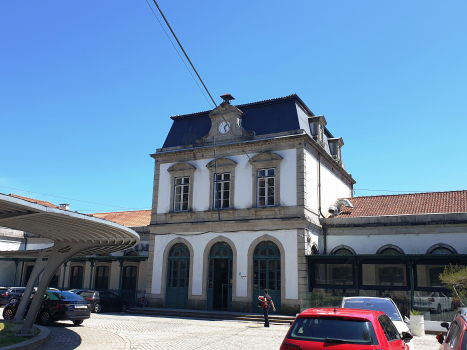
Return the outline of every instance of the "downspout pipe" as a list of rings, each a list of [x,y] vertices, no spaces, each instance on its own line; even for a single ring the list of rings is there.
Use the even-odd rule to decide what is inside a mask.
[[[322,153],[318,152],[318,200],[318,204],[319,206],[318,211],[321,216],[324,220],[325,217],[322,212],[321,207],[321,158],[321,154]],[[323,232],[323,247],[324,253],[326,256],[327,252],[327,230],[326,225],[324,222],[322,226]]]

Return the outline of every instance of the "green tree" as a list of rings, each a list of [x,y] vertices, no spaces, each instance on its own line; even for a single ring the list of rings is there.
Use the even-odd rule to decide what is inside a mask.
[[[451,266],[446,266],[443,272],[439,276],[440,281],[449,288],[458,299],[461,305],[465,306],[464,300],[465,302],[467,299],[467,267],[460,267],[456,265],[455,266],[449,265]]]

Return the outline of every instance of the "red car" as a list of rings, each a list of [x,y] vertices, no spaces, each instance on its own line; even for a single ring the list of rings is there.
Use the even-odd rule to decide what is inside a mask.
[[[279,350],[313,350],[317,349],[348,350],[364,350],[368,349],[379,350],[409,350],[407,343],[413,338],[410,333],[402,332],[402,338],[390,318],[384,313],[380,311],[340,308],[323,308],[319,309],[309,309],[299,314],[289,330]]]
[[[454,319],[449,328],[446,339],[442,333],[439,333],[436,337],[439,343],[441,344],[439,348],[441,350],[459,350],[467,348],[467,337],[465,334],[467,330],[467,319],[466,315],[462,314]],[[442,326],[448,328],[449,324],[447,322],[440,325]]]

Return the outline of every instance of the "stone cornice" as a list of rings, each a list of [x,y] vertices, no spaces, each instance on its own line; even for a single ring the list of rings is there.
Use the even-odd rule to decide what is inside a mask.
[[[150,225],[149,227],[151,234],[155,235],[162,234],[176,234],[191,233],[195,232],[200,234],[210,232],[222,233],[223,232],[254,231],[268,231],[290,229],[301,229],[309,226],[310,224],[306,219],[298,217],[286,219],[257,219],[235,220],[210,221],[190,223],[192,222],[179,223],[163,224]]]
[[[271,151],[275,151],[275,147],[289,143],[291,148],[303,147],[301,142],[304,142],[322,155],[322,159],[327,160],[334,168],[341,175],[352,184],[357,183],[348,172],[337,162],[310,136],[303,130],[299,130],[292,133],[289,132],[277,134],[265,135],[261,135],[262,139],[256,139],[240,143],[234,142],[216,145],[216,151],[220,154],[223,152],[230,152],[235,151],[240,154],[245,152],[241,149],[248,148],[248,153],[258,153],[262,151],[262,148],[267,147]],[[212,144],[199,147],[193,146],[184,148],[176,147],[173,149],[163,149],[154,154],[151,154],[151,157],[162,163],[185,161],[189,158],[192,159],[203,158],[205,154],[213,153],[214,148]]]

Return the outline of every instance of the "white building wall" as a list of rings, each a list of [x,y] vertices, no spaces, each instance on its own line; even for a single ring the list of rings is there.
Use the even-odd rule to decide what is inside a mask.
[[[253,185],[252,168],[246,155],[227,156],[238,164],[235,169],[235,200],[234,205],[235,209],[251,208],[252,204],[252,195]],[[295,206],[297,202],[296,185],[296,149],[289,149],[291,150],[274,151],[283,158],[280,167],[280,197],[283,205],[290,206]],[[209,200],[210,192],[209,169],[205,166],[213,159],[188,161],[188,163],[196,167],[194,174],[193,195],[193,211],[202,211],[209,210]],[[170,212],[170,197],[172,194],[171,181],[171,176],[167,169],[175,163],[169,163],[160,165],[159,185],[157,214]],[[250,158],[257,154],[253,154],[249,154]]]
[[[326,215],[330,206],[333,205],[338,198],[347,198],[352,196],[352,191],[350,187],[341,180],[334,174],[325,166],[321,162],[321,209],[323,214]],[[316,182],[317,187],[318,182]]]
[[[204,251],[207,244],[213,239],[219,236],[228,236],[235,246],[237,253],[236,267],[237,271],[236,297],[247,297],[248,280],[252,278],[252,271],[248,271],[248,250],[254,240],[266,234],[275,238],[281,242],[285,252],[285,256],[281,256],[285,263],[285,271],[282,271],[283,282],[285,277],[285,299],[298,299],[297,234],[297,230],[278,230],[276,231],[243,231],[227,234],[229,235],[214,232],[198,235],[179,235],[189,241],[193,248],[194,252],[190,262],[193,266],[192,287],[192,295],[202,295],[203,283],[206,283],[206,276],[203,276]],[[162,270],[163,262],[163,252],[168,244],[177,236],[171,235],[169,236],[156,237],[155,246],[158,248],[154,255],[154,261],[152,285],[152,294],[161,294],[162,279],[165,274]],[[247,278],[239,278],[239,273]]]
[[[306,161],[305,160],[306,168],[306,203],[307,207],[316,212],[318,212],[318,162],[316,158],[307,150],[305,155]]]
[[[335,247],[341,245],[346,245],[352,248],[358,254],[376,254],[379,248],[388,244],[396,245],[403,250],[405,254],[426,254],[427,250],[432,246],[439,243],[450,245],[460,254],[467,254],[467,232],[461,233],[426,234],[409,233],[405,234],[372,235],[370,230],[368,230],[368,235],[328,235],[328,253]]]

